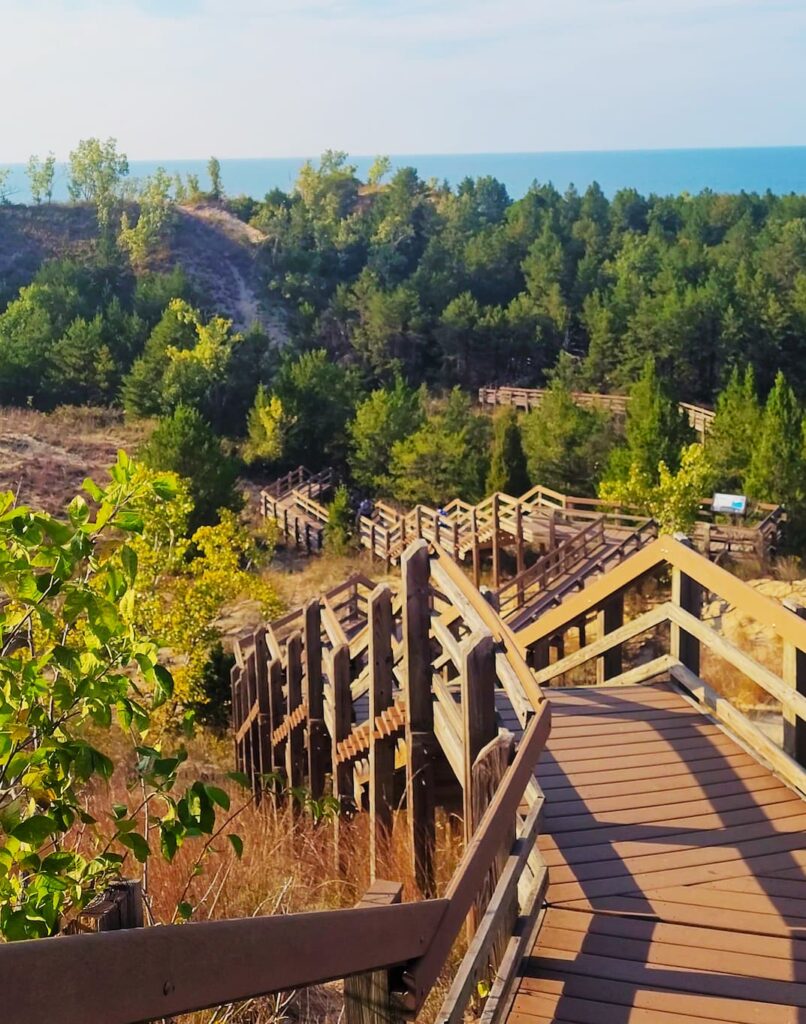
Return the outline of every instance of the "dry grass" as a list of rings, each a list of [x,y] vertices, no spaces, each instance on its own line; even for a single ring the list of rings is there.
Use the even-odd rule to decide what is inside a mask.
[[[188,746],[189,758],[183,769],[184,777],[212,781],[229,791],[235,816],[201,859],[203,872],[195,874],[205,840],[186,842],[170,864],[153,856],[144,877],[148,913],[153,923],[171,923],[178,903],[188,901],[194,908],[193,920],[217,920],[352,907],[369,886],[369,819],[366,813],[340,825],[345,836],[341,874],[337,868],[334,820],[319,823],[269,799],[256,809],[250,796],[225,778],[232,765],[231,739],[203,730]],[[340,982],[178,1017],[175,1024],[278,1024],[282,1021],[337,1022],[343,1010]],[[103,733],[93,728],[90,738],[109,753],[119,767],[109,786],[96,791],[91,802],[91,812],[101,820],[115,802],[138,806],[139,790],[130,788],[134,778],[122,738],[116,729]],[[392,840],[382,875],[404,884],[404,901],[419,899],[414,879],[405,809],[395,813]],[[443,893],[463,851],[461,821],[439,812],[437,826],[437,885]],[[465,948],[462,934],[423,1013],[421,1020],[433,1019]],[[238,859],[225,834],[236,832],[244,841],[243,857]],[[141,877],[141,867],[134,860],[123,869],[126,877]]]
[[[119,410],[82,407],[61,407],[50,413],[14,408],[0,408],[0,490],[11,490],[18,494],[21,502],[52,513],[60,512],[80,490],[83,481],[88,475],[103,483],[107,478],[106,469],[115,462],[118,449],[135,452],[153,429],[150,421],[125,422]]]

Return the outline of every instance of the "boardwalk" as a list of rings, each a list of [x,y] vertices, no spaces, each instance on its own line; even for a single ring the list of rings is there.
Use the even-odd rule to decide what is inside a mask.
[[[553,729],[536,774],[547,798],[539,846],[549,868],[548,906],[531,952],[522,962],[509,1020],[521,1024],[542,1021],[588,1024],[691,1024],[702,1021],[784,1024],[806,1021],[806,803],[670,685],[552,691]]]

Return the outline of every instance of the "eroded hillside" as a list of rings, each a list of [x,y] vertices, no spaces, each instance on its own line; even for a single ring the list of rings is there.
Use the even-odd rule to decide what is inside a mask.
[[[199,291],[208,310],[231,318],[240,330],[258,322],[275,344],[282,345],[287,337],[282,310],[263,298],[266,292],[257,278],[256,257],[263,239],[263,235],[218,205],[176,207],[174,221],[153,263],[153,269],[167,270],[176,265],[181,266]],[[19,288],[30,282],[39,267],[49,259],[87,255],[97,247],[98,233],[95,212],[90,206],[53,204],[35,207],[15,206],[0,207],[0,306],[14,296]]]

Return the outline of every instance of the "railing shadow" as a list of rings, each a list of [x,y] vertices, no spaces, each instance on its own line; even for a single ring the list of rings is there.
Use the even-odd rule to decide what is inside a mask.
[[[586,690],[587,708],[606,718],[613,731],[643,715],[646,739],[634,740],[616,751],[612,745],[595,748],[595,735],[579,743],[590,743],[591,759],[565,756],[557,745],[563,739],[562,725],[586,713],[559,698],[551,703],[555,728],[536,775],[547,796],[547,808],[562,795],[563,809],[573,811],[573,829],[559,827],[562,819],[548,812],[543,831],[551,834],[566,872],[576,881],[586,912],[630,917],[644,922],[620,964],[619,939],[612,938],[607,954],[603,954],[601,935],[586,931],[572,959],[557,959],[556,971],[540,965],[533,956],[524,962],[524,977],[582,976],[593,968],[603,983],[596,987],[603,1002],[608,1002],[607,1024],[626,1024],[633,1019],[632,1007],[643,990],[698,994],[717,998],[752,1000],[763,1003],[792,1005],[787,1021],[806,1022],[806,908],[801,917],[789,894],[795,885],[781,885],[782,876],[806,881],[806,876],[794,852],[806,846],[802,833],[777,829],[774,806],[765,804],[764,793],[748,783],[745,763],[754,760],[735,743],[725,743],[723,731],[710,732],[711,720],[692,716],[689,707],[666,708],[661,716],[647,717],[647,705],[626,688],[616,694],[594,689]],[[710,883],[686,882],[686,868],[681,868],[680,882],[669,881],[676,859],[711,863],[715,882],[725,874],[725,864],[741,861],[744,876],[754,880],[758,893],[770,901],[770,933],[789,942],[788,981],[704,969],[669,968],[651,963],[657,924],[663,923],[663,913],[657,909],[664,888],[691,887],[692,904],[697,904],[697,889]],[[696,816],[709,816],[717,821],[708,828],[671,823],[628,824],[608,819],[608,812],[590,812],[590,786],[600,786],[602,795],[619,791],[618,781],[593,782],[605,773],[627,771],[624,758],[639,757],[642,748],[648,761],[661,769],[645,792],[656,791],[661,805],[664,791],[691,789],[693,800],[704,806]],[[671,867],[659,878],[658,869],[642,871],[640,844],[647,844],[647,852],[669,852]],[[554,1011],[557,1020],[575,1020],[576,994],[585,988],[572,984],[569,993],[561,993]],[[696,930],[709,927],[705,920],[688,925],[696,942]],[[700,851],[702,857],[676,858],[675,852]],[[649,850],[654,843],[669,847],[669,851]],[[737,909],[747,894],[735,892]],[[606,766],[608,751],[613,750],[612,769]],[[643,748],[644,743],[661,744],[659,748]],[[759,937],[759,953],[763,955],[764,938]],[[626,842],[632,849],[623,855]]]

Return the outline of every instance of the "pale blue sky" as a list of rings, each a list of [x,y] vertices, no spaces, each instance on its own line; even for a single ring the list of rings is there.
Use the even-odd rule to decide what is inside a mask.
[[[791,145],[806,144],[806,0],[294,0],[0,0],[0,164],[52,149],[62,159],[79,137],[114,135],[131,158],[275,156],[315,154],[330,146],[357,153],[413,153]]]

